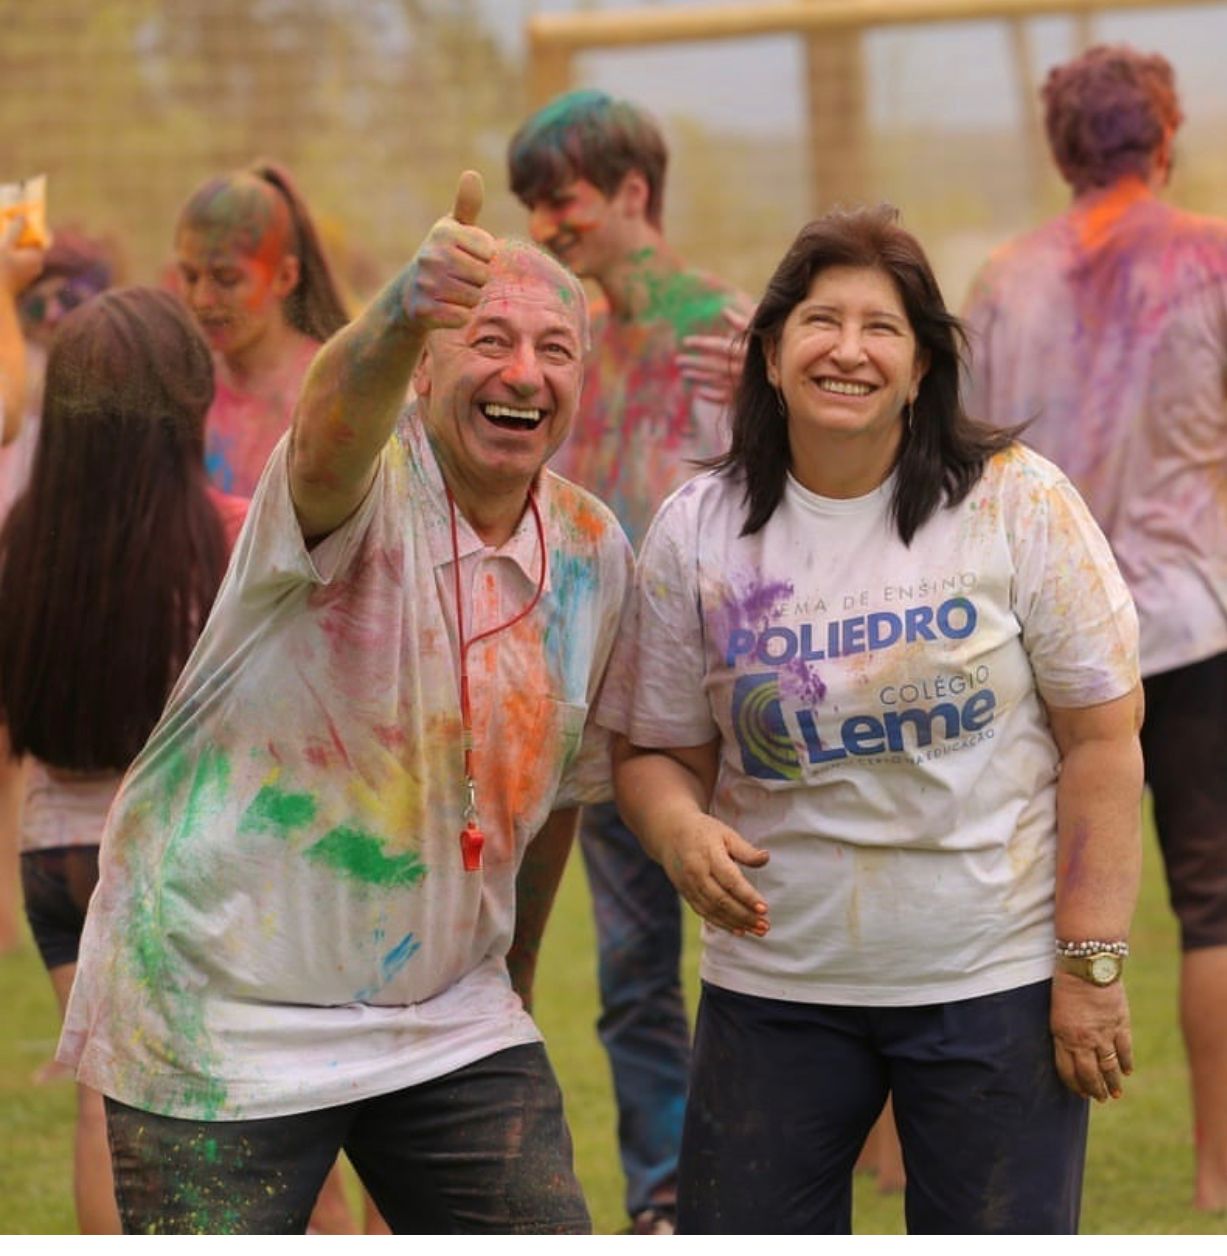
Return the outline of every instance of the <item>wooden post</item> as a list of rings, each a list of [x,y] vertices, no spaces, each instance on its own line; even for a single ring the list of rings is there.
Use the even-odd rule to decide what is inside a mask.
[[[556,96],[569,90],[572,85],[572,69],[573,53],[570,45],[551,39],[543,35],[536,21],[530,21],[527,28],[528,38],[528,102],[530,110],[537,110]]]
[[[807,33],[805,40],[809,146],[811,162],[811,210],[817,214],[835,205],[861,203],[870,195],[867,150],[869,139],[866,117],[862,38],[859,30],[835,29]]]
[[[1021,127],[1023,132],[1027,190],[1031,203],[1038,208],[1047,165],[1047,148],[1037,91],[1030,35],[1025,18],[1014,18],[1009,23],[1009,34],[1015,83],[1019,102]]]

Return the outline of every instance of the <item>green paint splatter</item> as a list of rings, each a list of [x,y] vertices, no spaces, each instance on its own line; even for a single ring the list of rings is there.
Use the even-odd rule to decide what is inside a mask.
[[[214,811],[223,799],[229,785],[231,768],[229,757],[217,747],[205,747],[197,762],[181,825],[175,840],[193,836],[199,831],[202,820]]]
[[[231,777],[230,759],[217,747],[205,746],[195,759],[178,749],[166,757],[161,808],[168,817],[169,836],[157,866],[151,869],[135,868],[126,931],[134,962],[133,976],[157,1017],[167,1025],[167,1037],[150,1030],[168,1063],[186,1076],[181,1088],[181,1104],[203,1120],[215,1119],[225,1108],[227,1092],[224,1083],[208,1074],[215,1058],[206,1027],[202,991],[185,978],[172,938],[180,901],[191,897],[184,888],[190,886],[195,838],[225,800]],[[175,1048],[179,1043],[186,1049],[181,1055]],[[177,802],[187,786],[187,798]]]
[[[391,857],[384,854],[381,841],[377,837],[359,830],[338,826],[305,851],[306,858],[332,868],[343,875],[359,881],[391,888],[414,886],[424,878],[427,869],[414,851]]]
[[[641,322],[661,321],[669,323],[679,339],[706,325],[713,324],[732,301],[732,293],[714,289],[698,275],[684,271],[658,275],[645,270],[642,277],[648,296],[648,306],[638,318]]]
[[[284,838],[289,836],[290,831],[307,825],[314,819],[317,811],[317,802],[310,794],[286,792],[271,785],[262,787],[245,812],[240,822],[239,834],[257,833],[270,834]]]
[[[212,1077],[202,1076],[186,1078],[180,1089],[180,1103],[193,1111],[200,1120],[216,1120],[224,1108],[227,1096],[227,1090],[220,1080]]]
[[[170,827],[174,801],[189,778],[192,763],[184,749],[176,747],[165,756],[165,764],[162,774],[162,788],[160,792],[159,807],[163,827]]]

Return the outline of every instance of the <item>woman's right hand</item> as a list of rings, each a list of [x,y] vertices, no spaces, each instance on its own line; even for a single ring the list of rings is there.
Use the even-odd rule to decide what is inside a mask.
[[[740,867],[761,867],[768,862],[769,853],[753,846],[732,829],[707,814],[698,813],[685,818],[674,831],[663,854],[662,866],[676,888],[700,917],[709,924],[739,935],[765,936],[770,927],[767,906]]]

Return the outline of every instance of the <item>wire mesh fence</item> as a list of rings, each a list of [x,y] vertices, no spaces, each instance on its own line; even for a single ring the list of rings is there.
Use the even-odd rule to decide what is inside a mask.
[[[184,198],[203,177],[268,155],[290,166],[303,188],[353,295],[360,299],[408,255],[429,223],[448,206],[457,170],[471,164],[487,174],[488,225],[500,232],[522,231],[525,216],[506,190],[504,145],[530,102],[524,22],[538,12],[627,7],[562,0],[45,0],[0,0],[0,181],[47,172],[51,220],[115,238],[132,280],[155,281],[170,258],[175,217]],[[1009,23],[969,19],[868,30],[837,47],[824,72],[802,37],[787,35],[579,52],[573,63],[573,84],[599,86],[641,102],[662,120],[673,152],[665,212],[668,233],[687,258],[756,291],[798,226],[840,191],[814,174],[832,150],[857,163],[865,197],[893,201],[928,247],[954,303],[991,244],[1055,211],[1065,196],[1039,140],[1036,88],[1049,67],[1091,40],[1121,40],[1165,53],[1175,65],[1188,121],[1181,133],[1172,199],[1210,213],[1227,207],[1227,78],[1220,70],[1227,39],[1227,4],[1078,17],[1057,15]],[[808,107],[815,78],[847,73],[854,57],[860,95],[842,105],[837,91],[817,116]]]

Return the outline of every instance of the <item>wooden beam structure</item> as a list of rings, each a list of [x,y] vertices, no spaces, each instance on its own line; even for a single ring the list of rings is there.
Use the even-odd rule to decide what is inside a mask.
[[[1074,16],[1119,11],[1220,4],[1222,0],[1131,0],[826,0],[819,5],[806,0],[765,0],[761,3],[735,3],[663,8],[656,7],[532,15],[526,23],[530,49],[549,46],[578,51],[672,42],[700,42],[778,34],[806,34],[833,30],[898,25],[990,20],[1066,14]]]
[[[1174,0],[763,0],[757,3],[730,3],[540,14],[528,18],[528,96],[533,109],[573,86],[574,58],[582,52],[674,43],[700,43],[786,34],[804,39],[806,112],[813,169],[812,202],[815,210],[862,199],[870,193],[865,158],[865,97],[861,34],[869,28],[1003,19],[1007,23],[1017,91],[1022,95],[1026,158],[1033,185],[1043,177],[1044,145],[1030,77],[1031,51],[1023,22],[1032,16],[1069,15],[1075,20],[1075,39],[1081,51],[1089,41],[1092,18],[1098,13],[1171,7]],[[1181,6],[1221,4],[1223,0],[1177,0]]]

